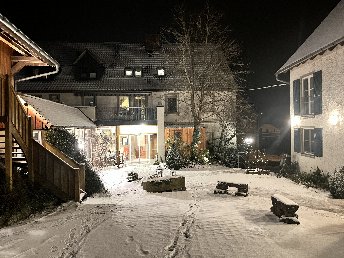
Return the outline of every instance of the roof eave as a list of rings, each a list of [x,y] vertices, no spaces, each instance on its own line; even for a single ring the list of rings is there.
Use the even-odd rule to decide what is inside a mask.
[[[1,14],[0,15],[0,28],[2,31],[2,33],[5,33],[11,36],[11,38],[14,38],[19,45],[29,53],[48,65],[54,67],[59,68],[59,63],[55,60],[28,37],[5,17]]]
[[[282,66],[275,74],[276,77],[280,74],[288,72],[290,70],[301,63],[302,63],[316,56],[330,48],[335,47],[335,46],[344,42],[344,37],[341,37],[341,38],[319,49],[318,50],[311,53],[302,58],[297,60],[290,64],[286,66]]]

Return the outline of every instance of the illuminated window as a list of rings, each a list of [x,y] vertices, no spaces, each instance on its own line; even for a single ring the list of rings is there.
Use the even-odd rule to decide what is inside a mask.
[[[121,109],[128,109],[129,107],[129,97],[127,96],[120,96],[119,99],[119,105]]]
[[[128,77],[132,77],[133,75],[133,69],[131,68],[125,68],[125,76]]]
[[[165,76],[165,69],[160,67],[161,68],[157,68],[157,72],[158,76]]]
[[[96,75],[97,76],[95,72],[91,72],[90,74],[89,72],[89,78],[92,79],[96,79]]]
[[[142,77],[142,69],[140,68],[136,68],[134,73],[135,77]]]

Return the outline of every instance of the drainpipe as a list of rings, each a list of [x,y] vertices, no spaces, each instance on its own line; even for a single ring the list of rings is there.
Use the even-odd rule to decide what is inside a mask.
[[[278,81],[289,85],[291,83],[288,81],[286,81],[280,78],[279,79],[279,75],[282,73],[276,73],[275,76],[276,80]]]
[[[24,45],[28,52],[33,56],[37,56],[41,57],[41,61],[45,62],[51,66],[55,67],[55,70],[51,72],[44,73],[33,76],[28,77],[17,80],[17,82],[22,81],[33,79],[58,73],[60,67],[57,61],[56,61],[51,57],[42,49],[22,32],[20,30],[7,20],[7,18],[0,14],[0,22],[6,26],[6,30],[4,30],[6,32],[10,34],[13,33],[19,38],[21,42],[20,43]],[[8,28],[9,31],[7,31]]]

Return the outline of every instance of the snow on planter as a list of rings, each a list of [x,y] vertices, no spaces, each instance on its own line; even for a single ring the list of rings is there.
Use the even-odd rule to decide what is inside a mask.
[[[148,192],[157,192],[178,191],[184,191],[186,190],[185,185],[185,177],[183,176],[165,176],[163,177],[158,177],[147,179],[148,180],[142,182],[143,190],[145,190]]]

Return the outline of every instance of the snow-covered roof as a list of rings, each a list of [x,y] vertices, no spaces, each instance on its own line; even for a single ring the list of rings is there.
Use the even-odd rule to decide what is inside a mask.
[[[340,43],[344,42],[344,0],[341,0],[335,8],[331,12],[315,30],[297,50],[287,61],[276,73],[276,75],[286,72],[295,66],[306,60],[311,58],[328,49]]]
[[[24,94],[20,96],[26,103],[30,105],[41,115],[46,119],[47,119],[52,126],[61,127],[67,127],[88,128],[95,128],[96,126],[91,120],[78,109],[73,107],[51,101],[47,100],[37,97],[29,95]]]

